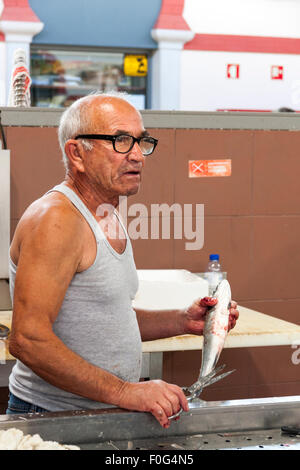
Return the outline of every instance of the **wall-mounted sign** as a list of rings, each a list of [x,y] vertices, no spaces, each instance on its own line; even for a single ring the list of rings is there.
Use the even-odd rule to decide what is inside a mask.
[[[271,66],[271,79],[278,80],[283,80],[283,66]]]
[[[189,160],[189,178],[202,177],[212,177],[231,176],[231,159],[225,159],[221,160]]]
[[[239,79],[240,77],[240,65],[238,64],[227,64],[227,78],[235,79]]]
[[[125,55],[124,60],[124,74],[128,76],[147,76],[148,64],[146,55]]]

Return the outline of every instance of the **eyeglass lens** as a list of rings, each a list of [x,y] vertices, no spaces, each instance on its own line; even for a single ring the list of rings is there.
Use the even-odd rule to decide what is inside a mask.
[[[124,153],[128,152],[133,146],[133,137],[129,135],[119,135],[115,140],[115,150],[119,152]],[[143,155],[148,155],[152,153],[154,148],[154,142],[150,139],[146,137],[140,139],[139,144],[141,151]]]

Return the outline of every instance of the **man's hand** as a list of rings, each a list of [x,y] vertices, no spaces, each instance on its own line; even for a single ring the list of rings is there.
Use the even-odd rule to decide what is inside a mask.
[[[138,411],[149,412],[155,417],[162,427],[167,428],[170,426],[170,422],[169,417],[179,412],[182,407],[184,411],[189,411],[188,402],[182,390],[179,386],[173,384],[169,384],[161,380],[152,380],[149,381],[134,383],[125,382],[120,392],[120,399],[117,406],[128,409]]]
[[[237,321],[239,317],[239,312],[237,308],[237,304],[235,301],[231,301],[231,305],[229,311],[229,317],[228,332],[235,327]]]
[[[184,330],[184,334],[189,334],[202,335],[204,330],[205,322],[205,318],[209,309],[217,304],[217,299],[212,297],[206,297],[197,300],[185,311]],[[237,304],[235,301],[231,301],[231,306],[229,310],[228,332],[234,327],[239,316],[239,313],[237,309]]]

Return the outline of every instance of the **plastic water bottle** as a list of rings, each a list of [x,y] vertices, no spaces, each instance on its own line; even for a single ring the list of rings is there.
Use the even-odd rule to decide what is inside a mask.
[[[209,285],[209,296],[212,296],[218,285],[222,280],[223,278],[222,268],[220,263],[219,260],[219,255],[217,254],[211,254],[209,257],[209,261],[207,269],[207,271],[205,274],[205,279],[208,281]]]

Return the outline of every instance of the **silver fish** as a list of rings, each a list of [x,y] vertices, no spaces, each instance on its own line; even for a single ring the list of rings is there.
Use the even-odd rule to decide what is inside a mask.
[[[196,382],[189,387],[183,387],[183,391],[190,394],[186,400],[191,401],[200,396],[204,388],[230,375],[234,370],[222,374],[215,377],[216,374],[225,367],[225,365],[215,368],[223,348],[228,331],[229,314],[229,310],[231,302],[231,291],[230,286],[227,280],[222,280],[219,284],[213,295],[218,301],[216,305],[209,310],[206,317],[203,336],[204,336],[200,374]],[[170,420],[179,416],[182,412],[182,408],[179,412],[169,417]]]
[[[229,282],[224,278],[219,284],[214,294],[213,295],[218,301],[215,307],[208,311],[205,323],[203,338],[202,359],[200,373],[198,380],[213,371],[217,363],[223,348],[228,331],[229,311],[231,300],[231,290]]]

